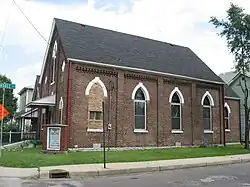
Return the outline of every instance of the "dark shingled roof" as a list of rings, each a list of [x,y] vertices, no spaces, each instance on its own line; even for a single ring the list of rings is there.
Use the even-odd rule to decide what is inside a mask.
[[[188,48],[154,40],[132,35],[86,25],[59,19],[55,19],[55,25],[61,40],[67,58],[71,58],[96,62],[108,64],[142,69],[185,76],[223,83],[223,80],[212,71],[193,51]]]

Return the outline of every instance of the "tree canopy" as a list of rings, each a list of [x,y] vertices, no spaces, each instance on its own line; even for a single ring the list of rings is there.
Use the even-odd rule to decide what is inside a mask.
[[[222,19],[220,20],[215,17],[211,17],[210,23],[212,23],[216,28],[220,28],[219,36],[226,38],[228,50],[233,54],[234,58],[234,66],[237,72],[243,74],[243,79],[239,79],[239,84],[244,95],[244,100],[245,122],[245,148],[248,149],[249,147],[249,117],[250,109],[248,101],[249,93],[249,89],[246,82],[247,81],[246,77],[246,73],[250,71],[250,15],[245,13],[244,9],[230,2],[230,6],[226,13],[227,13],[226,20]]]
[[[15,113],[17,109],[17,98],[15,97],[12,89],[5,89],[5,103],[4,107],[8,110],[11,116],[13,116]],[[11,79],[6,76],[7,75],[1,75],[0,73],[0,83],[3,83],[12,84],[12,83]],[[3,95],[3,89],[0,89],[0,103],[2,103]]]
[[[212,23],[215,27],[216,28],[221,28],[221,30],[218,34],[222,37],[225,37],[227,42],[227,46],[230,51],[234,56],[235,67],[237,71],[244,73],[250,70],[249,68],[250,58],[250,52],[249,54],[250,48],[250,15],[245,13],[244,14],[244,9],[232,3],[230,3],[230,7],[227,11],[227,18],[226,20],[222,19],[220,20],[215,17],[211,17],[210,23]]]

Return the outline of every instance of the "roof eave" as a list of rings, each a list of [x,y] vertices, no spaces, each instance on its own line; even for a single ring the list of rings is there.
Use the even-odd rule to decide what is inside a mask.
[[[239,100],[241,100],[241,98],[235,97],[225,96],[226,99]]]
[[[48,53],[50,46],[51,42],[55,27],[55,19],[53,19],[52,27],[51,30],[48,43],[46,48],[45,55],[43,61],[42,67],[39,79],[39,83],[40,85],[43,77],[46,61],[47,59]]]
[[[162,72],[150,70],[145,69],[137,68],[122,66],[108,64],[102,63],[91,61],[84,60],[71,58],[67,58],[68,61],[79,63],[84,63],[94,65],[107,67],[116,68],[122,69],[135,71],[144,72],[155,74],[169,76],[180,78],[192,80],[204,82],[216,84],[223,85],[226,83],[224,82],[213,81],[209,80],[201,79],[193,77],[186,76],[174,74]]]

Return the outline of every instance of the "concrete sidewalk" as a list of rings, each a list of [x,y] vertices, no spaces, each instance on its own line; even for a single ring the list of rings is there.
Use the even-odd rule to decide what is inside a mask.
[[[184,159],[168,160],[153,161],[141,162],[117,163],[107,163],[107,168],[105,169],[103,168],[103,164],[93,164],[71,165],[56,166],[46,167],[40,167],[40,178],[48,178],[49,170],[54,169],[62,169],[66,170],[70,172],[70,178],[96,177],[101,176],[122,175],[130,173],[138,173],[147,172],[162,171],[176,169],[213,166],[222,165],[250,162],[250,154],[240,154],[242,155],[222,156],[213,157],[193,158]],[[0,167],[0,177],[8,177],[29,178],[33,178],[37,177],[38,173],[37,168],[14,168]]]

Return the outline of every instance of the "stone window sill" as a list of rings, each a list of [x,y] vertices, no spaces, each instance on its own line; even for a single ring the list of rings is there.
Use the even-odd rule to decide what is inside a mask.
[[[226,132],[230,132],[232,130],[228,129],[225,129]]]
[[[142,129],[136,129],[135,128],[134,133],[148,133],[148,130]]]
[[[89,132],[102,133],[103,131],[103,129],[87,129],[87,132]]]
[[[171,132],[174,134],[183,134],[183,131],[181,130],[172,130]]]
[[[204,133],[207,134],[212,134],[215,133],[211,130],[204,130]]]

